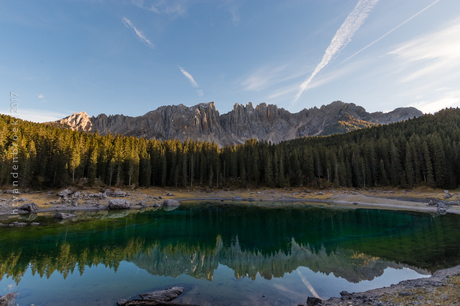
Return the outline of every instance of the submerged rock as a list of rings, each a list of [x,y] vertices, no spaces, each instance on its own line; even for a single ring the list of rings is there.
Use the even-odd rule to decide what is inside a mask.
[[[27,223],[15,221],[15,222],[10,223],[9,226],[11,226],[22,227],[27,225]]]
[[[76,215],[67,213],[62,213],[60,212],[56,214],[53,218],[55,219],[62,220],[69,219],[75,217],[76,217]]]
[[[180,202],[176,200],[168,199],[166,200],[164,200],[162,204],[163,207],[171,207],[180,206]]]
[[[172,288],[164,290],[155,291],[144,294],[140,294],[139,296],[140,296],[142,300],[152,300],[156,301],[167,302],[171,301],[183,293],[184,289],[183,287],[172,287]]]
[[[121,210],[123,211],[108,212],[108,214],[101,217],[101,219],[109,219],[107,218],[114,219],[123,218],[129,215],[129,210]]]
[[[164,306],[168,305],[175,306],[183,305],[198,306],[193,304],[186,304],[171,302],[173,300],[183,293],[184,289],[183,287],[172,287],[172,288],[164,290],[155,291],[143,294],[140,294],[141,299],[135,299],[128,301],[125,299],[120,299],[117,303],[118,306],[146,306],[151,305]]]
[[[127,200],[119,199],[109,200],[109,206],[107,207],[111,210],[129,209],[130,207],[130,202]]]

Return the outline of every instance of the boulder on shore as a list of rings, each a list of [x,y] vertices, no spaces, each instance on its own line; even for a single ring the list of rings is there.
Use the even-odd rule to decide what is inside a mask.
[[[18,209],[29,212],[30,213],[37,212],[39,208],[37,204],[33,203],[28,203],[23,205]]]
[[[163,207],[169,207],[180,206],[180,202],[176,200],[170,199],[166,199],[168,200],[164,200],[162,204]]]
[[[109,190],[111,189],[106,189],[108,190],[105,190],[104,194],[111,197],[123,197],[127,196],[127,193],[118,189],[114,191]]]
[[[66,189],[65,189],[57,193],[57,196],[64,197],[72,194],[73,192],[74,191],[69,188],[68,188]]]
[[[130,203],[128,200],[118,199],[112,199],[114,200],[109,200],[109,207],[108,205],[109,210],[113,210],[128,209],[130,208]]]

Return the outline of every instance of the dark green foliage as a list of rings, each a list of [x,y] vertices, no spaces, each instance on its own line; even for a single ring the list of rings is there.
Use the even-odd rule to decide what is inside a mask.
[[[300,138],[274,145],[265,141],[248,140],[245,144],[220,148],[214,143],[187,140],[183,143],[176,140],[161,141],[109,135],[104,136],[58,128],[53,126],[17,120],[5,115],[0,115],[0,184],[23,188],[58,187],[74,184],[121,186],[125,185],[148,186],[192,186],[197,185],[220,188],[229,185],[279,187],[302,186],[320,187],[324,186],[347,187],[398,186],[408,189],[421,184],[443,188],[456,188],[460,182],[460,109],[445,109],[434,115],[428,115],[403,122],[382,126],[375,126],[347,133],[321,137]],[[11,175],[16,164],[18,178]]]

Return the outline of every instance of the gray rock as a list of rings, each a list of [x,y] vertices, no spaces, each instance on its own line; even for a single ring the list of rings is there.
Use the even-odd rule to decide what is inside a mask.
[[[15,221],[15,222],[10,223],[9,226],[22,227],[27,225],[27,223]]]
[[[453,196],[449,193],[445,193],[443,197],[444,199],[448,199],[452,197]]]
[[[176,200],[170,199],[166,199],[168,200],[164,200],[162,204],[163,207],[171,207],[180,206],[180,202]]]
[[[57,193],[57,196],[64,197],[65,197],[72,194],[73,192],[74,191],[69,188],[68,188],[66,189],[65,189]]]
[[[29,224],[32,226],[37,226],[41,224],[37,222],[33,222]]]
[[[18,201],[25,202],[30,201],[26,198],[23,197],[18,200]]]
[[[115,197],[123,197],[127,196],[127,193],[122,191],[118,189],[114,191],[112,191],[108,189],[107,190],[106,189],[104,193],[106,196]]]
[[[448,194],[450,192],[448,190],[444,190],[444,193]]]
[[[120,199],[112,199],[114,200],[109,200],[109,204],[108,208],[111,210],[129,209],[130,207],[130,203],[128,200]]]
[[[167,196],[175,196],[171,193],[167,193]]]
[[[147,206],[146,201],[145,200],[141,200],[139,203],[139,205],[144,207]]]
[[[73,199],[81,197],[81,192],[80,191],[76,191],[76,192],[72,194],[72,198],[75,198]]]
[[[14,192],[14,190],[5,190],[4,193],[9,194],[21,194],[21,192],[17,191],[19,192]]]
[[[63,213],[59,212],[53,217],[54,219],[63,220],[70,219],[74,217],[76,217],[76,215],[68,213]]]
[[[27,203],[23,205],[18,209],[25,211],[26,211],[30,213],[37,212],[39,209],[38,205],[34,203]]]
[[[324,193],[322,192],[318,192],[318,195],[324,195]]]
[[[437,213],[441,215],[443,215],[447,213],[447,209],[446,208],[438,207],[437,209]]]
[[[124,306],[128,301],[125,299],[121,299],[117,301],[117,305],[120,306]]]
[[[77,207],[78,206],[78,202],[76,201],[72,201],[71,204],[73,207]]]
[[[151,300],[161,302],[167,302],[171,301],[176,298],[181,294],[183,293],[184,289],[183,287],[173,287],[171,288],[166,290],[162,290],[150,292],[145,294],[140,294],[139,296],[144,300]]]
[[[307,306],[314,306],[321,305],[322,301],[321,299],[314,297],[308,297],[307,302]]]

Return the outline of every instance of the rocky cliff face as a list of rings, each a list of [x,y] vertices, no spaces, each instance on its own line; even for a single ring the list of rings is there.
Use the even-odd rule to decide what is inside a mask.
[[[85,112],[77,113],[56,122],[67,126],[74,130],[93,132],[97,131],[101,136],[109,133],[163,140],[168,139],[177,139],[183,141],[187,139],[215,142],[221,146],[245,143],[248,139],[254,138],[259,140],[263,139],[275,143],[299,137],[323,135],[335,132],[344,132],[357,128],[374,124],[386,124],[405,120],[423,115],[420,111],[412,107],[396,109],[388,113],[377,112],[368,114],[364,108],[354,104],[337,101],[319,108],[304,109],[298,113],[292,113],[275,105],[269,105],[262,103],[255,107],[250,102],[246,105],[235,104],[233,110],[225,114],[220,115],[216,109],[214,102],[203,103],[190,107],[182,105],[164,106],[138,117],[132,117],[121,115],[108,116],[102,113],[96,117],[89,117]],[[347,122],[347,129],[341,129],[341,122]]]

